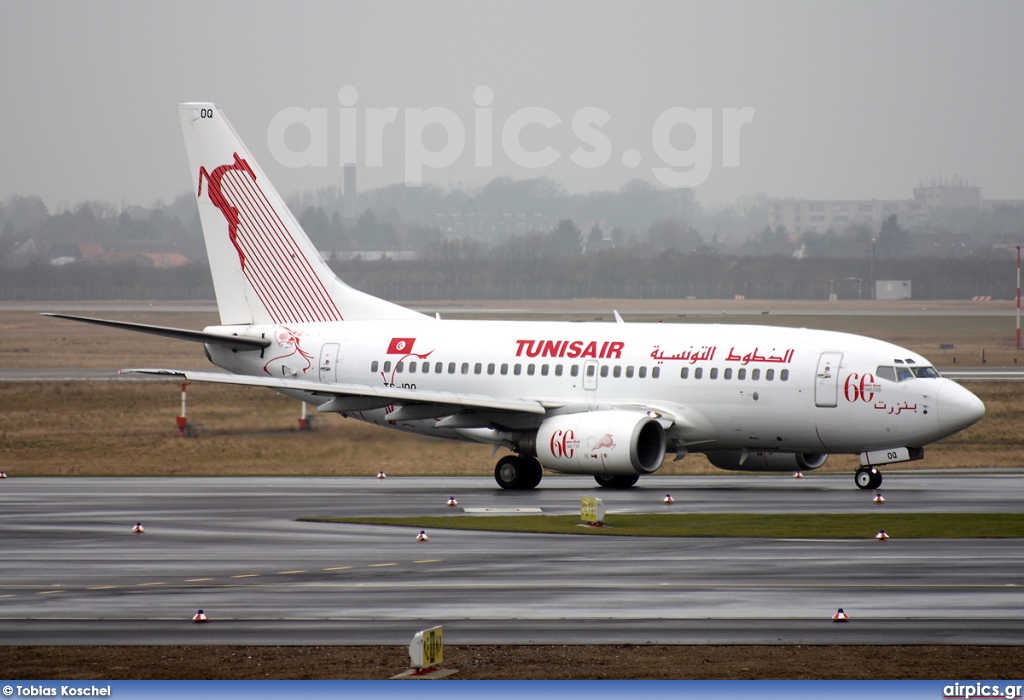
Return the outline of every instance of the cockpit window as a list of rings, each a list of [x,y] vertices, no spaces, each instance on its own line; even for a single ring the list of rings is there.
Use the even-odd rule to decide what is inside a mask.
[[[936,378],[940,376],[934,368],[929,366],[914,367],[896,366],[877,366],[875,373],[877,377],[886,379],[895,382],[900,382],[912,379],[916,377],[927,378]]]

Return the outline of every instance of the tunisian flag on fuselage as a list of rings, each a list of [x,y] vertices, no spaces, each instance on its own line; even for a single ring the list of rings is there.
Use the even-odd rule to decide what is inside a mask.
[[[416,338],[393,338],[387,350],[387,354],[411,354],[415,339]]]

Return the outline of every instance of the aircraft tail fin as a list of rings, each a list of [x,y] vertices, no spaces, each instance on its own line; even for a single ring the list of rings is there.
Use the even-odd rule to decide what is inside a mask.
[[[330,270],[284,202],[224,116],[214,103],[183,103],[178,106],[221,319],[222,325],[275,324],[353,320],[423,319],[424,315],[348,287]]]

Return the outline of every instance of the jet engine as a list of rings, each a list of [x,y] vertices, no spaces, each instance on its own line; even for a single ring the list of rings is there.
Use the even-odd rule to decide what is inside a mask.
[[[725,470],[768,472],[786,472],[812,470],[824,466],[829,454],[818,454],[750,451],[745,453],[741,451],[731,451],[729,452],[710,452],[705,455],[713,466]],[[744,453],[747,459],[742,460]]]
[[[544,420],[531,440],[525,440],[519,445],[525,452],[534,454],[543,467],[559,472],[598,475],[630,475],[651,474],[660,468],[666,454],[666,436],[662,425],[645,413],[615,410],[605,410],[556,416]]]

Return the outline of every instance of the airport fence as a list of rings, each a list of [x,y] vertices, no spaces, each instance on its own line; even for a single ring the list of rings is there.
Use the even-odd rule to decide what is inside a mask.
[[[841,300],[867,300],[873,298],[865,280],[817,281],[755,283],[722,280],[715,282],[691,283],[546,283],[530,285],[495,285],[401,284],[390,282],[372,282],[359,286],[363,291],[382,298],[405,302],[515,300],[623,299],[806,300],[828,300],[831,294]],[[36,284],[0,285],[0,302],[172,301],[212,302],[215,297],[212,285],[188,286],[148,285],[54,285]],[[976,298],[1011,299],[1014,291],[1005,289],[1006,284],[991,282],[978,284],[952,284],[915,282],[912,288],[914,300],[968,300]]]

